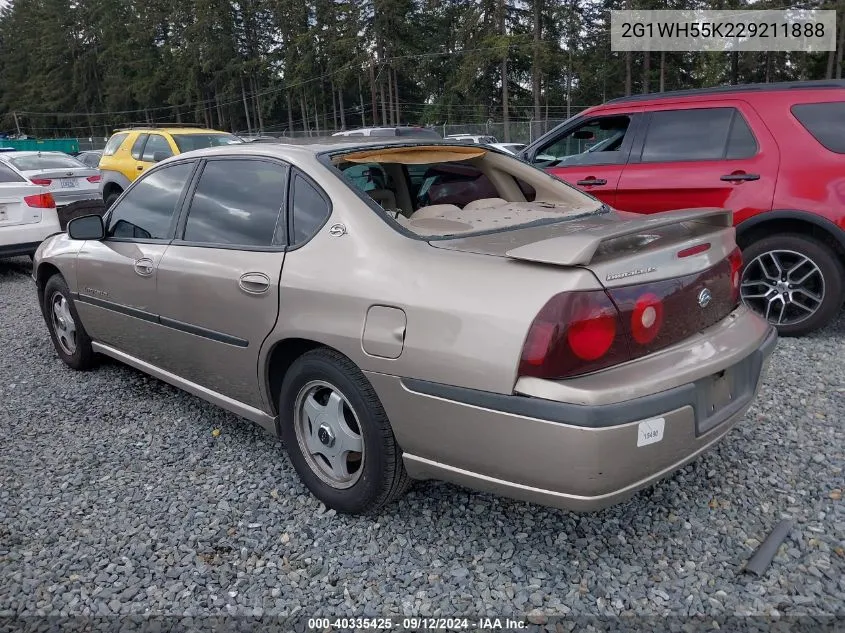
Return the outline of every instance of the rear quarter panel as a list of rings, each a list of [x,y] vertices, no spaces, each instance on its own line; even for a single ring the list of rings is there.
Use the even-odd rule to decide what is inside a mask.
[[[503,393],[512,393],[523,343],[532,319],[554,294],[568,290],[601,287],[589,271],[519,262],[507,258],[442,250],[400,234],[319,163],[307,171],[323,186],[333,202],[333,215],[308,244],[287,253],[281,281],[279,320],[262,351],[261,366],[265,367],[273,345],[288,338],[302,338],[325,344],[345,354],[363,370]],[[368,309],[375,304],[403,309],[407,320],[403,351],[396,360],[372,356],[362,349],[362,334]],[[328,232],[331,226],[340,222],[346,227],[346,234],[336,238]]]

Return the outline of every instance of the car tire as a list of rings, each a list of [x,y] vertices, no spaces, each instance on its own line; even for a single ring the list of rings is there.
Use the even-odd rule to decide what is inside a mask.
[[[802,283],[817,298],[813,299],[802,290],[785,290],[792,307],[786,312],[798,316],[791,321],[785,317],[782,323],[778,323],[780,303],[772,304],[768,320],[777,327],[779,335],[787,337],[802,336],[826,326],[837,316],[842,306],[845,292],[845,271],[841,260],[836,252],[822,241],[809,236],[778,234],[752,243],[743,252],[742,298],[744,302],[765,317],[764,309],[783,288],[777,288],[773,277],[779,268],[786,269],[795,266],[794,272],[785,280],[781,274],[781,283],[796,281],[810,272],[810,278]],[[800,303],[813,307],[813,311],[805,316],[800,316],[807,308],[796,308],[793,296]],[[764,292],[769,293],[769,298],[757,297]],[[804,259],[808,260],[799,267],[794,265]],[[772,258],[773,253],[780,263],[779,267]],[[761,264],[768,270],[763,272]]]
[[[93,367],[95,362],[95,354],[92,348],[91,341],[84,328],[75,307],[69,288],[61,275],[56,274],[49,278],[45,285],[43,312],[53,343],[60,358],[70,367],[77,370],[87,370]]]
[[[105,197],[104,204],[106,210],[109,210],[120,196],[122,192],[115,192],[117,193],[112,193]]]
[[[295,361],[286,373],[279,395],[280,432],[295,470],[310,492],[328,507],[342,513],[355,514],[374,513],[403,494],[411,483],[402,461],[402,455],[385,412],[372,386],[357,366],[339,352],[325,348],[320,348],[306,353]],[[320,452],[311,450],[308,446],[318,448]],[[313,419],[315,410],[319,415]]]

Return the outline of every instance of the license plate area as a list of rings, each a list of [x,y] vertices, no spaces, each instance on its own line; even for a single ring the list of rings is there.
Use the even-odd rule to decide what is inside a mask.
[[[745,405],[753,395],[756,385],[756,379],[753,364],[754,360],[753,356],[731,367],[702,379],[696,382],[696,434],[700,436],[714,428],[726,420]]]
[[[60,181],[60,188],[65,189],[70,189],[78,187],[78,183],[76,179],[70,178],[61,178]]]

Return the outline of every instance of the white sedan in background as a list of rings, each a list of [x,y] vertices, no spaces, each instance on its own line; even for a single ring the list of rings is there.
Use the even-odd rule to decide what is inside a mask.
[[[22,174],[31,182],[44,188],[51,193],[58,207],[85,200],[100,200],[99,186],[100,176],[98,169],[89,167],[75,158],[61,152],[53,151],[2,151],[0,155],[0,160]]]
[[[527,146],[521,143],[490,143],[489,146],[496,148],[515,155],[519,153],[523,149]]]
[[[0,160],[0,258],[27,255],[32,256],[40,243],[46,238],[61,231],[55,200],[45,187],[31,183],[18,169]]]

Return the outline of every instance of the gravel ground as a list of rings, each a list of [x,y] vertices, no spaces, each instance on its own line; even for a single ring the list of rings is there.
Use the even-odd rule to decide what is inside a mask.
[[[654,615],[845,614],[845,505],[842,500],[845,435],[845,314],[828,330],[801,340],[781,339],[760,397],[744,421],[717,449],[630,501],[600,513],[579,515],[471,492],[448,484],[423,482],[377,518],[351,518],[326,510],[299,482],[279,442],[252,424],[132,369],[107,360],[93,373],[69,371],[57,358],[36,304],[28,259],[0,261],[0,432],[4,445],[0,465],[0,615],[213,614],[330,616],[512,614],[580,615]],[[793,517],[796,526],[762,579],[742,572],[742,565],[779,519]],[[545,623],[547,630],[571,630],[567,623]]]

